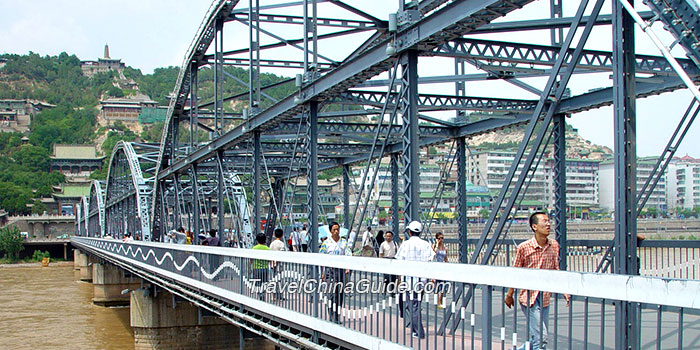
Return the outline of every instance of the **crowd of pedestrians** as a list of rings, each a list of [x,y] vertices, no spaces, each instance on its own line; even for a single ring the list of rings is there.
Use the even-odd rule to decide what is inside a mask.
[[[438,262],[448,262],[448,252],[442,232],[437,232],[432,243],[421,237],[423,226],[419,221],[412,221],[406,226],[405,235],[395,236],[392,231],[384,232],[380,230],[374,235],[370,226],[361,235],[360,248],[355,252],[353,248],[354,234],[349,238],[340,235],[340,226],[336,221],[328,225],[329,236],[318,243],[318,253],[339,256],[355,255],[407,261]],[[405,324],[410,327],[413,338],[422,338],[426,336],[422,318],[421,301],[426,297],[423,292],[425,284],[434,283],[437,297],[437,307],[443,309],[447,282],[409,276],[403,277],[393,274],[383,274],[384,293],[394,298],[397,294],[396,288],[390,290],[386,287],[404,281],[410,289],[398,298],[400,316],[404,317],[406,311],[410,320],[405,320]],[[545,212],[536,212],[530,216],[529,224],[534,236],[518,246],[513,267],[559,270],[558,258],[559,246],[555,239],[549,238],[550,228],[549,218]],[[528,346],[532,349],[545,349],[548,337],[549,309],[551,293],[547,292],[520,290],[517,299],[529,326]],[[293,227],[286,241],[284,229],[278,228],[274,230],[274,238],[267,246],[267,237],[263,234],[257,235],[254,250],[307,252],[311,243],[307,226]],[[343,286],[347,283],[350,271],[346,269],[330,267],[319,269],[321,281],[339,288],[331,288],[327,294],[327,312],[330,322],[341,323],[341,312],[345,298]],[[282,263],[259,259],[251,259],[248,272],[257,286],[262,286],[273,276],[279,276],[282,272]],[[193,233],[180,228],[168,232],[165,238],[169,242],[179,244],[195,244]],[[208,237],[201,234],[198,241],[203,245],[220,246],[221,242],[216,229],[210,229]],[[514,289],[509,289],[505,297],[505,303],[510,309],[514,304]],[[277,288],[274,292],[275,300],[284,300],[281,291]],[[257,296],[262,300],[266,299],[264,288],[258,288]],[[128,241],[132,238],[127,234],[123,240]],[[566,295],[567,304],[570,298]]]

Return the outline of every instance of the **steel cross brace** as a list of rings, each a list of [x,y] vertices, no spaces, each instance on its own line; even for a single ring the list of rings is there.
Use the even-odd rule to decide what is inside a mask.
[[[455,96],[431,94],[418,94],[418,109],[421,111],[452,110],[456,109],[465,110],[497,111],[530,110],[534,108],[537,102],[533,100],[524,100],[501,98],[494,98],[463,96]],[[371,91],[363,91],[351,90],[344,93],[340,93],[334,98],[327,100],[328,103],[335,103],[354,104],[376,106],[383,106],[386,102],[386,93]],[[391,93],[389,100],[389,105],[397,105],[399,93]]]
[[[502,231],[507,222],[514,204],[536,157],[546,132],[569,80],[573,74],[573,70],[567,70],[559,76],[561,70],[567,59],[571,62],[577,63],[582,55],[583,47],[587,40],[604,1],[596,0],[590,16],[594,20],[587,22],[575,49],[569,59],[567,55],[575,36],[580,21],[588,4],[588,0],[584,0],[580,4],[573,22],[562,45],[561,50],[544,90],[545,92],[541,97],[530,120],[529,125],[522,142],[515,156],[511,167],[492,211],[469,261],[472,264],[477,263],[496,218],[502,209],[502,214],[479,264],[487,264],[500,237]],[[522,169],[505,205],[503,204],[513,178],[524,155],[527,147],[540,121],[541,114],[546,108],[546,113],[539,129],[536,137],[524,163]],[[445,312],[445,317],[438,333],[443,334],[451,316],[449,312]],[[465,307],[474,292],[471,287],[462,300],[462,305]],[[456,317],[451,330],[456,329],[460,319]],[[458,290],[454,300],[461,298],[462,291]],[[554,91],[553,96],[549,95]]]
[[[490,69],[495,69],[500,65],[505,69],[512,69],[517,67],[518,71],[528,71],[539,72],[542,68],[536,68],[532,66],[553,66],[561,53],[559,48],[555,46],[515,43],[489,40],[471,39],[457,39],[445,43],[433,50],[434,55],[439,56],[486,61]],[[613,71],[612,52],[589,50],[584,50],[580,61],[576,66],[576,70]],[[636,55],[636,70],[640,73],[667,75],[674,75],[673,70],[667,59],[661,56],[641,55]],[[700,73],[691,60],[687,59],[678,59],[683,68],[691,74],[696,76]],[[563,66],[571,66],[571,60],[567,59]],[[572,51],[570,48],[567,52],[567,58],[571,57]]]

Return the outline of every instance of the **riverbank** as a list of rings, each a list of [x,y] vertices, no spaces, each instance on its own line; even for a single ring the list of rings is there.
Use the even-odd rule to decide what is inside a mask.
[[[23,262],[19,262],[17,263],[4,263],[0,264],[0,268],[11,268],[32,267],[41,267],[41,262],[29,262],[31,263]],[[54,262],[52,261],[49,265],[49,267],[54,267],[73,266],[73,261],[60,261]]]

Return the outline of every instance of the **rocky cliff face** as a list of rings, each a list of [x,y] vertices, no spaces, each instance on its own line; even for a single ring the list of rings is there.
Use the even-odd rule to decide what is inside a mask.
[[[575,129],[569,127],[565,134],[566,136],[566,157],[570,159],[589,159],[598,160],[603,158],[607,155],[612,154],[612,150],[608,147],[594,144],[587,140],[581,137]],[[469,142],[470,147],[475,148],[481,147],[488,148],[517,148],[522,141],[524,136],[524,127],[517,127],[519,128],[504,129],[472,137]]]

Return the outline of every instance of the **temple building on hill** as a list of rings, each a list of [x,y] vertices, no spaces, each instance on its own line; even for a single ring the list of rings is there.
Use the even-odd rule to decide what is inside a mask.
[[[119,59],[112,59],[109,54],[109,48],[106,43],[104,50],[104,57],[100,58],[96,61],[81,61],[81,68],[83,75],[90,77],[97,73],[103,72],[114,71],[118,73],[119,77],[123,79],[123,69],[125,68],[125,64]]]
[[[25,99],[2,99],[0,102],[0,132],[27,132],[33,115],[45,109],[55,107],[55,105],[50,104],[40,101]]]
[[[115,121],[117,120],[125,122],[139,122],[139,117],[143,112],[150,111],[157,108],[158,106],[157,102],[152,100],[147,95],[140,95],[129,98],[111,98],[100,101],[100,117],[106,121]]]
[[[91,172],[101,168],[105,157],[97,155],[96,145],[72,145],[54,144],[53,153],[51,156],[51,170],[60,172],[67,176],[67,181],[75,182],[78,181],[87,181]]]

